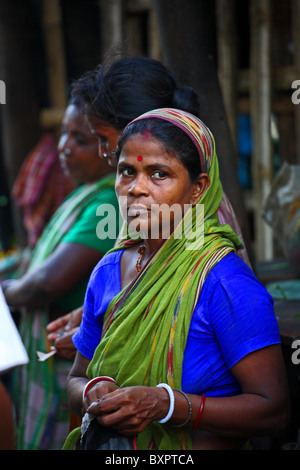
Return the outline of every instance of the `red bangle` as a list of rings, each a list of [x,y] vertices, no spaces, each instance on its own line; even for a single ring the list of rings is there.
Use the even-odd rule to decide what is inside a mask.
[[[202,395],[201,403],[199,409],[198,415],[195,423],[192,429],[195,430],[197,429],[202,415],[203,413],[204,406],[206,398],[205,395]]]
[[[100,381],[108,381],[114,383],[116,383],[117,382],[113,379],[107,376],[99,376],[101,377],[97,377],[89,381],[86,385],[83,392],[83,399],[85,398],[89,389],[96,383]]]

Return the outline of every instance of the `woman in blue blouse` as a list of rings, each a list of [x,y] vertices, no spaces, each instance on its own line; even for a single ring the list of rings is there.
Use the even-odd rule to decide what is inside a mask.
[[[104,257],[93,271],[86,294],[82,324],[73,341],[78,351],[68,382],[68,392],[72,410],[79,415],[87,411],[86,417],[96,417],[92,422],[117,431],[124,436],[132,436],[136,449],[238,449],[248,437],[276,433],[286,427],[289,411],[288,396],[278,328],[271,298],[249,268],[235,253],[240,247],[240,240],[229,226],[220,224],[217,215],[223,192],[219,178],[214,139],[208,128],[196,117],[183,111],[166,108],[145,113],[127,126],[119,142],[116,190],[119,201],[127,201],[120,209],[126,222],[127,231],[120,243]],[[157,208],[163,205],[180,207],[182,219],[178,221],[169,211],[171,235],[166,236],[163,218]],[[192,243],[186,223],[189,219],[196,238]],[[68,443],[82,431],[76,430],[70,437]],[[89,424],[85,436],[93,429]],[[201,204],[205,212],[198,211]]]

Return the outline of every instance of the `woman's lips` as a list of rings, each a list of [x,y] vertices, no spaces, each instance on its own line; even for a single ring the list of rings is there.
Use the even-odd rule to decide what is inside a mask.
[[[148,213],[148,209],[146,206],[140,205],[131,205],[128,209],[127,214],[128,212],[128,216],[138,217],[140,216]]]

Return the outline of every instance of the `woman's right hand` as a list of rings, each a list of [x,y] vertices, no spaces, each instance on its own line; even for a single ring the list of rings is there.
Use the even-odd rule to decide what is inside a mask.
[[[97,382],[88,390],[88,391],[84,399],[83,400],[83,407],[85,412],[89,408],[92,403],[97,403],[101,400],[103,396],[108,394],[114,391],[119,388],[117,384],[112,382],[104,381],[105,380]]]
[[[55,320],[47,325],[47,329],[49,333],[48,336],[49,341],[54,342],[54,345],[57,351],[57,355],[60,359],[68,361],[73,362],[76,354],[76,349],[72,341],[72,337],[77,330],[81,322],[83,309],[82,307],[81,307]]]

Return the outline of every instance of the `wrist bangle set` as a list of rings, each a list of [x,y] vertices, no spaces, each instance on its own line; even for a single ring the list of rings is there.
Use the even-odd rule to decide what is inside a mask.
[[[163,388],[168,392],[169,396],[170,403],[168,412],[166,416],[162,419],[156,422],[163,424],[170,420],[174,411],[175,402],[174,391],[178,391],[186,398],[188,405],[189,409],[188,416],[183,423],[176,425],[172,425],[175,427],[182,427],[187,425],[190,419],[192,412],[192,406],[190,401],[188,397],[182,390],[176,389],[172,390],[172,389],[167,383],[161,383],[156,386]],[[201,397],[201,401],[196,421],[192,429],[195,430],[197,429],[202,415],[206,398],[204,394]]]
[[[91,380],[86,384],[84,389],[83,392],[83,399],[85,398],[89,389],[96,383],[102,381],[108,381],[116,384],[116,381],[110,377],[106,376],[99,376],[101,377],[97,377]]]
[[[169,421],[172,416],[174,411],[175,401],[174,392],[172,388],[168,384],[164,383],[161,383],[156,386],[164,389],[168,392],[169,398],[170,403],[168,412],[166,416],[162,419],[157,421],[158,423],[163,424]],[[108,381],[116,384],[116,382],[113,378],[106,376],[99,376],[101,377],[96,377],[89,381],[85,386],[83,393],[83,400],[86,396],[88,391],[92,386],[98,382],[103,381]],[[184,422],[177,425],[172,425],[175,427],[182,427],[187,425],[190,419],[192,412],[192,406],[190,401],[187,395],[183,391],[178,389],[173,389],[181,394],[185,397],[188,404],[189,409],[188,416]],[[204,394],[201,397],[201,401],[196,421],[192,429],[196,430],[199,424],[203,411],[206,398]]]

